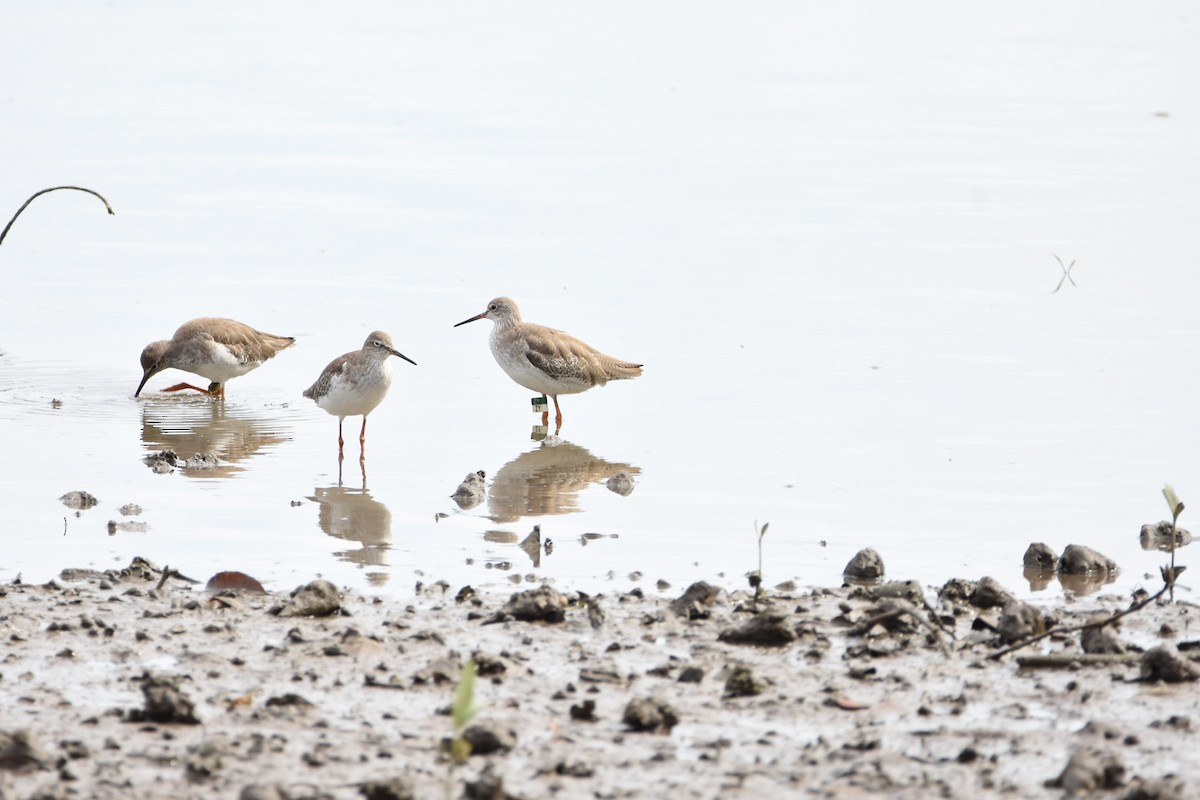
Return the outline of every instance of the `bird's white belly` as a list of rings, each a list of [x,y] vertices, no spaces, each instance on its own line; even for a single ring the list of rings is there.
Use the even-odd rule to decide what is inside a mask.
[[[367,415],[382,402],[387,393],[392,381],[392,372],[389,364],[384,361],[380,373],[373,374],[371,380],[354,382],[339,374],[332,379],[327,393],[316,399],[317,405],[328,413],[339,417]]]
[[[242,376],[260,366],[260,362],[241,362],[223,346],[210,347],[207,363],[197,364],[191,371],[204,377],[214,382],[223,384],[233,378]]]
[[[523,351],[515,347],[506,347],[503,343],[494,338],[490,342],[493,355],[498,364],[511,379],[521,386],[541,394],[554,395],[578,393],[590,388],[590,384],[579,379],[557,378],[543,371],[530,362]]]

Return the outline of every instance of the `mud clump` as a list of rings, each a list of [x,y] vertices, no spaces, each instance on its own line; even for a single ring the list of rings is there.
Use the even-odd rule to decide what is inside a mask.
[[[690,585],[681,596],[671,603],[671,611],[675,614],[690,620],[699,619],[707,619],[710,615],[710,609],[720,596],[720,589],[704,581],[698,581]]]
[[[1145,550],[1160,550],[1169,551],[1173,546],[1177,548],[1189,545],[1193,538],[1188,530],[1175,528],[1171,522],[1163,520],[1155,524],[1147,524],[1142,526],[1139,536],[1141,547]]]
[[[686,603],[712,614],[707,622],[672,613],[679,591],[613,593],[599,631],[590,627],[583,594],[547,590],[535,606],[563,623],[481,625],[518,591],[480,584],[460,602],[440,581],[400,598],[345,591],[338,602],[353,611],[353,627],[338,617],[287,620],[267,612],[289,595],[243,595],[230,603],[215,602],[201,584],[169,580],[139,560],[126,571],[68,570],[72,583],[0,583],[0,709],[0,798],[79,797],[114,800],[201,796],[259,798],[442,797],[449,779],[452,797],[640,797],[783,796],[814,787],[831,796],[1016,798],[1070,796],[1043,786],[1048,778],[1108,800],[1185,800],[1196,786],[1172,789],[1172,777],[1200,775],[1200,749],[1190,746],[1198,724],[1190,704],[1195,683],[1149,686],[1139,681],[1141,657],[1083,657],[1075,629],[1088,620],[1129,610],[1122,596],[1076,597],[1038,607],[1063,618],[1063,632],[1018,655],[997,654],[996,613],[965,606],[928,610],[899,596],[871,600],[878,588],[818,588],[756,604],[747,590],[698,586]],[[1121,638],[1193,655],[1194,607],[1152,602],[1120,617]],[[453,767],[442,758],[444,737],[453,736],[452,706],[468,657],[479,667],[474,695],[481,712],[467,723],[476,755]],[[785,627],[797,637],[783,648],[718,642],[718,633],[753,623],[778,636]],[[1099,755],[1099,768],[1063,770],[1074,755],[1094,751],[1119,755],[1127,774]],[[147,671],[170,698],[142,701]],[[1148,679],[1174,677],[1150,655]],[[1184,679],[1199,665],[1164,659]],[[1068,736],[1064,721],[1077,720],[1089,733]],[[409,785],[385,787],[400,775]]]
[[[195,705],[180,689],[178,679],[146,672],[141,678],[144,703],[143,709],[130,709],[128,716],[129,720],[135,722],[179,723],[192,725],[201,723],[195,713]]]
[[[199,453],[189,458],[183,458],[173,451],[165,450],[146,455],[142,460],[157,474],[164,474],[172,472],[177,468],[201,471],[214,469],[218,467],[220,463],[218,458],[213,453]]]
[[[1100,624],[1111,618],[1110,615],[1101,613],[1089,617],[1087,623],[1096,625],[1097,627],[1086,628],[1080,632],[1081,647],[1086,654],[1118,654],[1126,652],[1127,648],[1118,636],[1116,623],[1104,625]]]
[[[451,497],[461,510],[469,510],[479,505],[486,497],[485,471],[480,470],[468,474],[451,496]]]
[[[397,777],[388,780],[374,781],[367,782],[359,785],[359,794],[366,800],[414,800],[415,796],[414,789],[410,781],[403,777]]]
[[[1108,753],[1088,749],[1074,751],[1062,772],[1055,778],[1047,782],[1048,787],[1064,789],[1068,796],[1075,796],[1119,788],[1125,783],[1125,767],[1119,759]]]
[[[85,491],[70,491],[58,498],[67,507],[74,510],[86,510],[95,507],[99,502],[97,498],[91,494]]]
[[[1146,780],[1135,778],[1131,783],[1129,790],[1122,796],[1120,800],[1186,800],[1192,796],[1187,791],[1187,786],[1182,779],[1171,777],[1170,778]]]
[[[678,714],[668,703],[652,698],[645,697],[632,699],[625,707],[621,721],[633,731],[637,732],[668,733],[679,721]]]
[[[1001,641],[1007,644],[1019,641],[1026,638],[1043,634],[1053,623],[1047,619],[1040,609],[1027,603],[1014,601],[1005,606],[998,626],[998,630]]]
[[[740,626],[727,628],[718,635],[719,641],[732,644],[749,645],[765,647],[785,647],[796,640],[796,633],[790,625],[788,615],[779,613],[765,612],[755,616]]]
[[[864,548],[854,555],[843,570],[843,576],[848,579],[866,581],[880,580],[885,573],[883,560],[879,553],[872,548]]]
[[[977,587],[977,583],[959,578],[950,578],[938,591],[938,599],[943,603],[960,606],[966,605]]]
[[[52,766],[53,760],[42,749],[30,731],[26,730],[11,731],[0,731],[0,769],[20,773],[48,769]]]
[[[271,613],[283,617],[325,617],[344,612],[338,590],[331,582],[324,580],[316,580],[297,588],[292,592],[288,600],[281,605],[271,609]]]
[[[608,490],[622,496],[629,496],[636,487],[630,475],[626,472],[619,472],[607,480],[605,485]]]
[[[1058,569],[1060,573],[1079,575],[1116,572],[1118,567],[1115,561],[1086,546],[1070,544],[1064,551],[1058,562]]]
[[[1144,653],[1140,663],[1140,673],[1143,680],[1173,683],[1194,681],[1200,678],[1200,672],[1188,661],[1182,657],[1174,647],[1162,645],[1152,648]]]
[[[543,585],[537,589],[514,593],[505,605],[486,622],[491,623],[502,622],[511,619],[528,622],[537,621],[560,623],[565,619],[566,597],[548,585]]]
[[[977,584],[969,597],[970,604],[978,608],[985,609],[997,607],[1001,608],[1015,601],[1014,596],[997,581],[990,577],[984,577]]]

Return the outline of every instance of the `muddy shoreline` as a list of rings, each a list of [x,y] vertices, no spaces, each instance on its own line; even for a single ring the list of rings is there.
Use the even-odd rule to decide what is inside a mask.
[[[911,602],[850,587],[753,594],[698,587],[646,597],[640,590],[590,597],[546,587],[512,592],[433,584],[404,599],[374,597],[317,583],[301,608],[287,595],[247,594],[213,597],[202,589],[143,567],[105,573],[73,572],[45,585],[9,584],[0,587],[0,631],[5,643],[0,673],[0,798],[97,797],[355,798],[450,797],[973,797],[1190,797],[1200,783],[1200,753],[1192,745],[1197,683],[1142,679],[1142,652],[1160,645],[1194,654],[1196,606],[1155,603],[1123,619],[1116,635],[1128,654],[1093,663],[1067,658],[1060,668],[1021,668],[1017,656],[1082,654],[1079,633],[1056,635],[998,661],[1000,608],[977,608],[955,591],[917,590],[923,598],[887,615],[882,604]],[[448,709],[467,658],[480,665],[475,699],[481,708],[467,733],[477,751],[461,766],[450,765],[442,743],[455,734]],[[1128,608],[1129,597],[1100,595],[1041,609],[1065,624]],[[1080,771],[1063,773],[1074,756]]]

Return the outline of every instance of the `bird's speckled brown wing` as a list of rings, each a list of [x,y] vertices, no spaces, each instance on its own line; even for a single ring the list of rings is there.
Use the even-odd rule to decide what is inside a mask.
[[[225,346],[229,352],[243,364],[263,362],[273,357],[280,351],[294,345],[295,341],[293,337],[285,337],[259,331],[245,324],[230,319],[218,318],[199,318],[187,322],[176,331],[173,339],[177,340],[199,334]]]
[[[554,335],[528,335],[524,337],[527,344],[526,356],[532,365],[557,380],[577,382],[589,386],[603,385],[609,380],[631,378],[641,374],[641,366],[610,357],[564,332],[527,324],[534,334],[544,331]]]
[[[328,394],[333,380],[342,374],[349,360],[353,353],[347,353],[331,361],[325,368],[316,382],[301,394],[303,396],[315,400]]]

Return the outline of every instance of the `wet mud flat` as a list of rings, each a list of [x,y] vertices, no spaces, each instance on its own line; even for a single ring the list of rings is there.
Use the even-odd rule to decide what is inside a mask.
[[[50,584],[0,586],[0,798],[227,797],[231,798],[858,797],[1041,797],[1186,798],[1200,792],[1200,751],[1197,747],[1196,606],[1152,603],[1126,617],[1085,655],[1079,633],[1056,634],[996,660],[1011,605],[985,607],[976,584],[952,581],[939,591],[906,584],[881,587],[729,593],[702,583],[649,596],[640,591],[591,597],[544,587],[480,591],[434,583],[401,600],[343,592],[320,580],[287,594],[216,595],[142,566],[102,574],[71,571]],[[1127,597],[1098,596],[1035,611],[1062,626],[1129,608]],[[474,719],[457,733],[449,712],[466,661],[477,666]],[[471,743],[472,755],[456,765],[445,753],[455,733]]]

